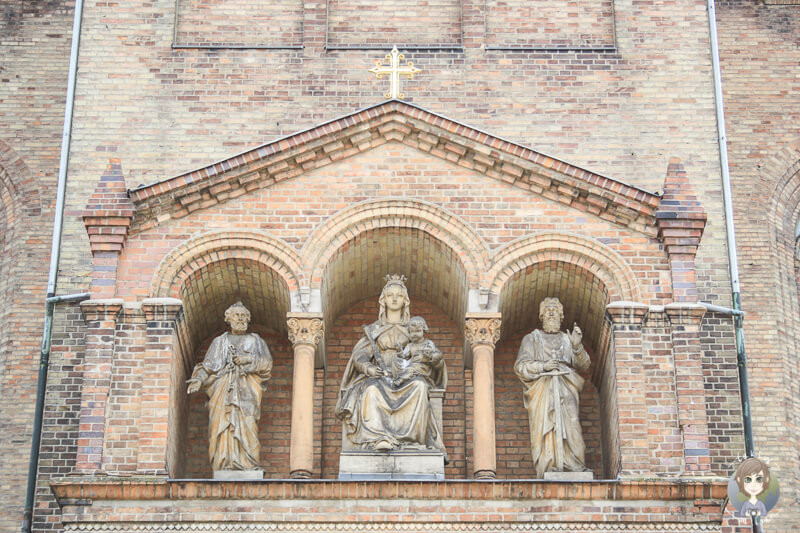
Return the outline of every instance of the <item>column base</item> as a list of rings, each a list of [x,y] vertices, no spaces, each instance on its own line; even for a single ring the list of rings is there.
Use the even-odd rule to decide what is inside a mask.
[[[299,470],[295,470],[291,472],[290,473],[290,478],[295,479],[311,479],[313,474],[309,471],[300,469]]]
[[[496,479],[496,472],[492,470],[479,470],[473,473],[473,479],[481,480],[482,479]]]

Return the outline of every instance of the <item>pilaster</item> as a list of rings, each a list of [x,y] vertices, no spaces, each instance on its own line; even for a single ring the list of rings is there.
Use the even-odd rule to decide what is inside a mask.
[[[86,322],[86,343],[79,423],[79,433],[76,463],[76,471],[82,473],[94,473],[102,470],[106,410],[111,384],[115,334],[117,318],[123,307],[123,301],[119,299],[108,299],[104,300],[88,300],[81,302],[80,306]]]
[[[679,423],[683,438],[683,450],[686,473],[704,473],[710,470],[710,447],[709,442],[702,360],[702,348],[700,338],[701,323],[705,313],[705,308],[698,304],[682,303],[673,303],[665,306],[665,312],[669,318],[671,324]]]
[[[616,398],[618,414],[620,466],[620,476],[638,474],[647,472],[649,465],[649,451],[646,400],[646,385],[644,380],[643,359],[642,326],[649,309],[648,305],[632,302],[611,302],[606,309],[612,319],[614,362],[616,370]]]
[[[174,366],[177,362],[174,352],[177,344],[176,333],[176,321],[182,309],[182,301],[173,298],[143,299],[142,308],[146,322],[145,362],[143,372],[140,421],[139,422],[139,445],[137,467],[139,473],[167,475],[168,434],[170,410],[178,408],[179,402],[170,400],[170,396],[184,391],[184,383],[173,384]]]

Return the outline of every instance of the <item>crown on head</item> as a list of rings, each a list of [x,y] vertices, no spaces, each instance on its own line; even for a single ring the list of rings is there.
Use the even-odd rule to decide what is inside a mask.
[[[399,284],[404,285],[407,278],[405,275],[395,274],[390,275],[385,275],[386,285],[395,284]]]

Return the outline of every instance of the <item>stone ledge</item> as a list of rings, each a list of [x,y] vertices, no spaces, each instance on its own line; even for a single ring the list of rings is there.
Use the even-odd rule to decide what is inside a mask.
[[[667,501],[724,499],[727,494],[727,478],[721,478],[660,480],[557,482],[514,480],[381,481],[348,481],[315,479],[231,481],[211,480],[171,480],[153,477],[106,478],[76,476],[53,481],[50,486],[59,503],[91,498],[92,501],[111,500],[259,499],[264,500],[303,499],[326,500],[376,499],[496,500],[558,499],[581,500],[652,500]]]

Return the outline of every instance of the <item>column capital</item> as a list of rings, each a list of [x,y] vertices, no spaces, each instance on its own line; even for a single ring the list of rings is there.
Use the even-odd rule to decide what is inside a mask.
[[[112,299],[93,299],[82,301],[80,307],[86,321],[91,322],[112,320],[116,320],[119,313],[123,307],[123,300],[118,298]]]
[[[166,321],[171,320],[176,320],[182,308],[182,301],[174,298],[151,298],[142,300],[142,309],[147,321],[162,320]]]
[[[706,312],[705,307],[697,303],[686,303],[674,302],[664,305],[664,311],[672,325],[699,325],[703,318]]]
[[[650,309],[650,306],[642,303],[626,301],[616,301],[610,303],[606,306],[606,310],[609,314],[614,325],[637,325],[641,326]]]
[[[287,316],[288,336],[290,341],[293,345],[304,344],[315,346],[320,342],[324,334],[324,326],[323,315],[319,313],[288,312]]]
[[[499,339],[501,331],[501,313],[469,313],[465,315],[465,335],[467,339],[472,346],[487,344],[493,347]]]

